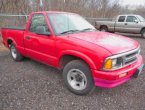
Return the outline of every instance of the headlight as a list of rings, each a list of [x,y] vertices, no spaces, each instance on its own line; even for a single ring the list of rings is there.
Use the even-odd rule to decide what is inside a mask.
[[[114,69],[119,68],[122,66],[123,62],[123,58],[121,57],[117,58],[110,58],[106,59],[105,63],[104,61],[103,69],[106,70],[110,70]]]

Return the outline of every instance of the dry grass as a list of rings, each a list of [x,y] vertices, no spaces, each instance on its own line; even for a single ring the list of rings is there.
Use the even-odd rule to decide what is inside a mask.
[[[2,43],[2,39],[0,35],[0,52],[3,51],[7,50],[7,47],[6,49]]]

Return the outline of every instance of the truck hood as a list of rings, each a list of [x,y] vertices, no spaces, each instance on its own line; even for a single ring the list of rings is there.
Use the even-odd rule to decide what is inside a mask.
[[[101,46],[101,47],[106,49],[113,54],[117,54],[125,52],[138,48],[139,45],[138,42],[132,39],[125,37],[124,37],[120,35],[113,34],[104,32],[85,32],[83,33],[75,34],[71,34],[70,33],[69,38],[73,38],[85,41],[91,43],[95,44],[96,45]]]

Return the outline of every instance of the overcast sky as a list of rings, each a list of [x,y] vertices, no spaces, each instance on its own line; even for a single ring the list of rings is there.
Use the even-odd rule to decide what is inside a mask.
[[[127,5],[141,5],[145,4],[145,0],[123,0],[121,1],[121,5],[124,5],[122,6]]]

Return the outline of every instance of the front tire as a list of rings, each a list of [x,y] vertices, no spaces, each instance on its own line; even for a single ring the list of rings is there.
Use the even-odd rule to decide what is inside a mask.
[[[141,37],[145,39],[145,30],[144,28],[141,32]]]
[[[91,71],[87,64],[80,60],[74,60],[70,62],[64,67],[63,74],[64,81],[69,90],[75,94],[80,95],[84,95],[88,94],[92,92],[95,86],[94,87],[94,83],[91,73]]]
[[[12,43],[10,46],[10,51],[12,59],[16,61],[22,61],[24,57],[18,52],[14,44]]]

